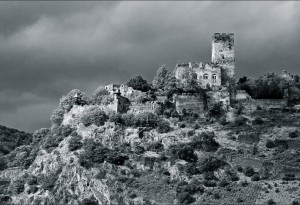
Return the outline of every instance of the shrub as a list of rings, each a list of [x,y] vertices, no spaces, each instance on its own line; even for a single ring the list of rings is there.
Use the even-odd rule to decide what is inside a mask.
[[[294,200],[292,203],[292,205],[300,205],[300,203],[298,201]]]
[[[122,118],[122,115],[121,114],[114,111],[112,113],[111,111],[108,115],[110,116],[108,117],[110,122],[113,122],[117,124],[123,124],[124,122]]]
[[[25,182],[25,181],[21,179],[17,179],[19,180],[14,181],[13,185],[12,190],[14,194],[19,194],[23,192],[25,188],[24,186]]]
[[[64,138],[65,137],[58,135],[60,136],[58,136],[54,134],[50,135],[48,135],[43,145],[43,147],[49,154],[54,148],[58,147],[58,146],[60,143]]]
[[[259,181],[260,179],[260,175],[258,173],[254,173],[251,178],[252,181]]]
[[[201,167],[202,172],[212,172],[220,168],[221,167],[226,165],[226,162],[213,156],[209,156],[207,157],[203,159],[202,158],[200,162],[199,160],[200,169]]]
[[[126,113],[122,114],[122,118],[121,116],[123,123],[124,121],[125,126],[129,127],[133,126],[135,121],[135,117],[134,114],[130,113]]]
[[[129,157],[125,155],[123,155],[117,152],[110,152],[107,156],[107,157],[106,161],[109,163],[117,165],[124,165],[125,161],[129,159]]]
[[[273,141],[269,139],[268,139],[265,145],[267,148],[272,148],[276,147],[275,143],[273,142],[275,141]]]
[[[94,198],[94,196],[91,198],[87,198],[82,200],[80,204],[81,205],[99,205],[98,201]]]
[[[267,202],[268,205],[276,205],[276,203],[273,199],[269,199]]]
[[[239,116],[234,120],[233,125],[236,126],[241,126],[245,124],[247,120],[248,119],[242,116]]]
[[[69,110],[73,107],[74,104],[78,104],[79,103],[81,105],[88,104],[90,100],[88,98],[85,93],[81,92],[80,90],[74,89],[73,89],[66,95],[61,98],[59,104],[59,108],[63,110],[65,114],[66,113],[70,111]],[[77,99],[73,96],[77,95],[81,100],[81,102],[77,102]]]
[[[230,184],[227,180],[223,179],[218,183],[219,188],[220,187],[225,187],[229,185]]]
[[[297,131],[293,131],[289,133],[289,137],[292,138],[297,138],[299,136],[299,132],[296,130]]]
[[[82,137],[80,136],[76,133],[77,134],[75,134],[71,137],[69,141],[69,145],[68,146],[70,151],[74,151],[81,148],[82,146],[82,141],[81,143]]]
[[[221,103],[216,103],[210,108],[208,112],[208,116],[211,117],[218,118],[222,116],[224,112],[223,108],[223,104],[220,102]]]
[[[146,150],[149,151],[160,152],[164,150],[164,147],[162,143],[158,142],[151,142],[153,143],[148,143],[150,144],[146,145]]]
[[[54,188],[56,180],[58,179],[58,176],[59,172],[53,172],[48,175],[43,177],[41,182],[41,186],[43,189],[51,191]]]
[[[145,113],[140,113],[136,115],[135,120],[135,126],[140,127],[153,127],[153,128],[157,126],[158,120],[157,116],[155,114],[148,112],[143,112]]]
[[[296,178],[294,174],[292,174],[286,173],[286,175],[285,173],[282,179],[282,180],[287,181],[291,181],[296,180]]]
[[[88,125],[95,124],[97,126],[102,126],[108,120],[108,116],[106,115],[104,111],[103,111],[98,107],[92,107],[88,109],[83,113],[83,114],[80,119],[80,123],[81,122],[86,126],[90,126]]]
[[[135,76],[134,78],[130,79],[128,83],[127,84],[128,86],[134,88],[132,89],[139,90],[145,92],[151,89],[150,85],[146,82],[148,81],[144,80],[141,76]]]
[[[197,161],[197,157],[194,153],[194,149],[192,148],[187,144],[174,144],[169,147],[167,151],[170,156],[176,159],[178,158],[189,162],[193,162]]]
[[[181,204],[190,204],[194,202],[195,202],[195,198],[192,197],[190,193],[186,192],[180,192],[179,194],[178,192],[176,199],[177,197],[178,202]]]
[[[253,168],[250,166],[246,166],[244,170],[244,174],[249,177],[250,177],[255,173]]]
[[[7,168],[7,164],[5,158],[2,156],[0,156],[0,171],[6,169]]]
[[[54,125],[59,125],[57,126],[61,125],[61,124],[63,120],[64,114],[64,110],[62,108],[58,108],[54,110],[50,118],[51,124]]]
[[[237,171],[242,172],[243,172],[243,167],[239,165],[236,166]]]
[[[111,95],[110,94],[104,87],[101,86],[97,88],[92,95],[91,99],[91,103],[94,104],[98,104],[98,105],[102,103],[104,98],[107,96]]]
[[[160,120],[162,121],[158,122],[157,128],[156,128],[158,133],[166,133],[170,131],[171,129],[170,124],[169,122],[165,120]]]
[[[257,117],[253,120],[253,124],[258,125],[263,124],[263,121],[261,117]]]
[[[209,152],[215,151],[218,149],[219,145],[215,140],[214,137],[214,132],[202,132],[199,136],[199,134],[194,136],[191,141],[191,145],[194,149],[198,149],[203,150]]]

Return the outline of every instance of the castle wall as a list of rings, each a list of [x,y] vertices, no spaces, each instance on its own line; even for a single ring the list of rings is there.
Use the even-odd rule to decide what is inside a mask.
[[[249,111],[253,111],[257,109],[257,106],[259,106],[264,109],[279,109],[285,106],[286,105],[286,101],[283,99],[250,99],[248,100],[239,100],[238,102],[242,104],[245,108],[245,109]]]
[[[230,102],[230,97],[229,93],[227,89],[222,89],[224,90],[215,90],[207,92],[208,100],[208,107],[210,107],[217,103],[222,102],[223,106],[223,108],[227,110],[229,106]]]
[[[216,87],[221,86],[221,67],[215,65],[211,63],[205,63],[199,62],[201,63],[188,62],[190,63],[181,63],[176,65],[175,72],[175,78],[181,80],[185,79],[184,78],[184,74],[187,69],[192,69],[197,75],[198,82],[200,83],[201,87],[206,88],[207,84],[211,87]],[[207,76],[207,79],[203,76]]]
[[[180,114],[185,107],[186,110],[190,110],[197,113],[204,113],[205,107],[205,103],[203,97],[191,95],[178,95],[174,97],[176,109]]]
[[[133,102],[129,107],[129,111],[127,112],[132,113],[137,113],[150,112],[154,112],[154,111],[159,105],[155,102],[139,103]]]

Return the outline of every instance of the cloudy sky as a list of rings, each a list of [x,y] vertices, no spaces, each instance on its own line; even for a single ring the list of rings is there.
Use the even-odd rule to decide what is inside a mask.
[[[285,69],[292,73],[299,73],[300,63],[300,12],[300,2],[245,2],[169,2],[57,2],[0,2],[0,124],[26,131],[33,131],[41,127],[49,127],[52,110],[56,107],[61,96],[68,93],[71,89],[76,88],[90,94],[101,84],[112,83],[124,83],[133,76],[140,75],[150,81],[161,64],[166,64],[169,68],[173,69],[177,60],[196,61],[211,61],[211,37],[214,32],[230,32],[235,33],[237,77],[262,75],[268,72],[280,72]]]

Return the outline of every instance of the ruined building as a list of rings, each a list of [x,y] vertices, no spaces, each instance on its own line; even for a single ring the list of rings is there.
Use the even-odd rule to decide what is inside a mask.
[[[230,94],[230,99],[235,99],[235,91],[234,87],[235,81],[235,66],[234,43],[234,35],[230,33],[215,33],[212,37],[212,62],[206,62],[208,63],[200,62],[181,62],[176,64],[175,71],[175,77],[180,80],[184,80],[185,72],[191,70],[195,72],[200,85],[204,88],[208,86],[214,89],[218,89],[222,86],[227,86]]]

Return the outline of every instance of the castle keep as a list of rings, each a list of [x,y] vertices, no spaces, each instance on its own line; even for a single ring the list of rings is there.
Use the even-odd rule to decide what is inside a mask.
[[[195,72],[200,85],[204,88],[209,87],[217,89],[224,85],[231,87],[230,85],[234,85],[235,69],[234,43],[234,35],[230,33],[215,33],[212,37],[212,62],[181,62],[176,64],[175,71],[175,77],[179,80],[184,80],[184,73],[189,70]]]

